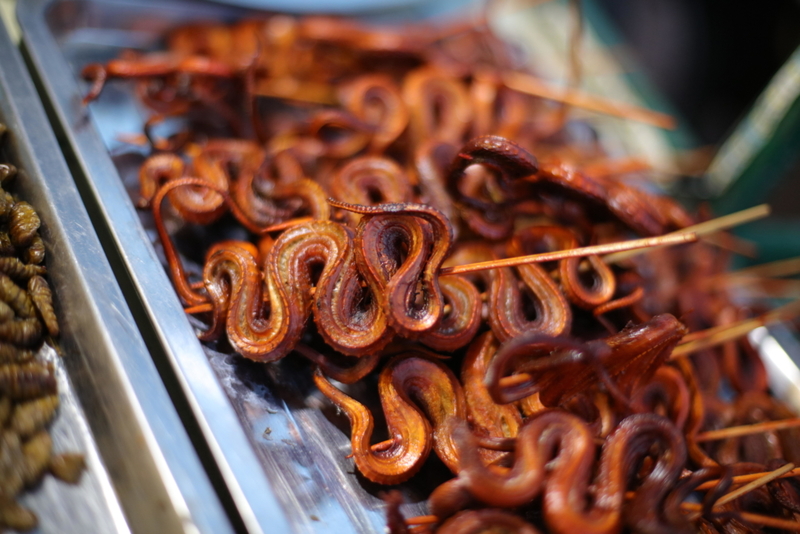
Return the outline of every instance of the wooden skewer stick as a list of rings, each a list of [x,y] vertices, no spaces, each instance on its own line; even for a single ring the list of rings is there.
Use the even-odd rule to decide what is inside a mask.
[[[651,170],[651,165],[646,161],[637,157],[628,157],[626,158],[603,160],[590,163],[583,167],[583,172],[589,176],[602,178],[605,177],[641,172]]]
[[[800,273],[800,257],[785,259],[758,265],[735,271],[720,274],[714,277],[714,281],[721,281],[736,278],[748,278],[769,277],[771,278],[789,276]]]
[[[659,246],[666,246],[694,242],[698,238],[692,233],[681,233],[681,234],[661,236],[600,245],[596,245],[566,250],[536,254],[500,260],[494,260],[444,268],[440,269],[439,275],[443,276],[466,273],[490,269],[522,265],[531,263],[555,261],[568,258],[607,254],[623,251]]]
[[[499,382],[500,387],[505,388],[510,388],[518,386],[529,381],[531,376],[527,373],[520,373],[518,374],[513,374],[509,376],[501,378]]]
[[[436,523],[440,521],[439,517],[432,515],[420,515],[422,516],[417,516],[406,519],[406,523],[409,525],[425,525],[432,524]]]
[[[791,463],[789,463],[773,471],[768,473],[749,483],[726,494],[716,501],[715,506],[721,506],[741,496],[778,478],[782,475],[794,469],[795,465]]]
[[[738,516],[743,520],[753,524],[791,531],[800,531],[800,523],[790,520],[746,512],[739,512]],[[698,503],[681,503],[681,508],[687,511],[698,512],[702,512],[702,505]]]
[[[308,216],[288,220],[260,229],[260,234],[275,232],[284,230],[295,226],[312,222],[315,218]]]
[[[770,208],[768,204],[763,204],[731,214],[713,219],[705,222],[690,226],[678,231],[667,234],[663,237],[674,235],[693,233],[700,237],[727,229],[768,216],[770,212]],[[605,263],[617,263],[635,256],[643,251],[626,251],[609,255],[604,258]]]
[[[715,286],[732,286],[742,288],[746,288],[750,291],[758,295],[773,296],[779,298],[800,298],[800,280],[795,279],[771,278],[753,275],[755,276],[745,276],[717,279],[713,282]]]
[[[676,129],[676,123],[674,118],[666,114],[592,95],[573,89],[556,87],[528,74],[517,72],[506,72],[501,75],[502,83],[510,89],[546,99],[564,103],[568,105],[649,124],[666,129]]]
[[[742,337],[754,329],[770,323],[788,319],[800,314],[800,300],[796,300],[757,317],[731,324],[691,333],[684,337],[684,341],[674,349],[670,357],[672,359],[685,356],[693,352],[707,348]]]
[[[700,433],[696,436],[695,441],[702,442],[720,440],[774,430],[786,429],[800,426],[800,418],[786,419],[725,428],[722,429],[712,430]]]
[[[720,233],[718,234],[708,234],[703,237],[704,241],[721,249],[729,251],[748,258],[756,258],[758,255],[758,247],[755,242],[741,238],[730,233]]]
[[[691,333],[684,337],[684,341],[675,348],[668,359],[674,359],[686,356],[696,351],[700,350],[742,337],[756,328],[770,323],[787,319],[800,314],[800,300],[796,300],[757,317],[728,325],[721,326]],[[514,387],[530,379],[530,375],[526,373],[520,373],[501,378],[499,382],[500,387]]]
[[[757,479],[771,472],[760,472],[756,473],[736,476],[732,477],[732,483],[735,485],[747,483]],[[696,491],[703,491],[714,488],[721,480],[710,480],[696,487]],[[778,478],[788,478],[798,476],[800,476],[800,468],[795,468],[779,476]]]
[[[185,313],[191,315],[209,312],[213,311],[213,305],[210,303],[203,303],[197,305],[186,308],[184,310]]]

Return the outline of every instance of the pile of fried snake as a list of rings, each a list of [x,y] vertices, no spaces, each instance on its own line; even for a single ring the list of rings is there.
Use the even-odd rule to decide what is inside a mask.
[[[315,362],[314,383],[350,419],[353,462],[364,477],[379,484],[396,485],[417,474],[433,450],[454,476],[430,493],[428,517],[403,518],[396,493],[386,497],[391,532],[660,532],[760,532],[755,516],[790,523],[800,511],[800,489],[791,478],[779,478],[726,502],[721,498],[747,475],[763,473],[800,460],[798,430],[769,431],[714,442],[699,439],[704,431],[791,417],[789,410],[769,394],[763,363],[745,337],[672,358],[685,335],[737,322],[751,312],[733,302],[724,285],[709,283],[724,270],[729,253],[704,243],[657,249],[610,265],[598,256],[492,269],[463,275],[447,274],[446,267],[669,233],[709,216],[691,216],[673,201],[624,178],[632,162],[608,157],[588,124],[569,118],[564,106],[512,90],[504,84],[504,73],[522,69],[515,53],[484,25],[371,27],[345,18],[272,16],[231,24],[181,26],[168,36],[166,51],[125,56],[82,70],[91,87],[86,102],[97,98],[108,79],[131,79],[138,97],[154,112],[141,137],[153,150],[140,170],[140,207],[151,209],[174,285],[188,312],[203,325],[199,338],[263,363],[299,354]],[[207,241],[202,275],[187,273],[169,227],[238,227],[240,239]],[[375,373],[389,439],[373,444],[373,413],[345,392],[349,385]],[[192,126],[158,138],[156,132],[176,116]]]

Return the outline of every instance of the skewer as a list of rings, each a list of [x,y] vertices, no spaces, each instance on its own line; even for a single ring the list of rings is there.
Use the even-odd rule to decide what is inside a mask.
[[[702,238],[705,242],[727,251],[733,252],[742,256],[755,259],[758,255],[758,248],[757,244],[750,240],[744,239],[729,233],[721,233],[717,234],[708,234]]]
[[[771,472],[759,472],[761,473],[756,473],[734,476],[732,478],[732,484],[736,485],[750,482],[759,478]],[[717,485],[721,480],[711,480],[699,485],[695,489],[698,491],[702,491],[711,489]],[[788,478],[798,476],[800,476],[800,468],[797,467],[783,474],[779,478]]]
[[[794,464],[789,463],[773,471],[765,473],[761,473],[757,478],[746,484],[726,494],[717,500],[714,504],[714,508],[720,507],[740,497],[781,477],[794,469]],[[755,514],[750,514],[746,512],[740,512],[741,517],[747,521],[759,524],[768,524],[759,521],[786,521],[781,519],[764,516],[759,517]],[[680,504],[684,510],[691,511],[702,511],[702,505],[698,503],[684,503]],[[800,530],[800,524],[793,522],[792,530]],[[773,523],[767,526],[777,525],[777,523]],[[745,515],[750,515],[750,518],[746,518]],[[780,526],[779,528],[788,528]]]
[[[791,462],[779,468],[766,474],[741,487],[726,494],[716,501],[715,506],[721,506],[774,480],[778,478],[782,475],[789,472],[795,467]]]
[[[214,308],[211,303],[205,303],[192,306],[184,309],[185,314],[193,315],[203,313],[212,312]]]
[[[435,524],[440,520],[437,516],[433,515],[420,515],[422,516],[417,516],[406,519],[406,522],[409,526],[414,525],[422,525]]]
[[[671,235],[598,245],[558,251],[483,262],[443,268],[439,272],[439,276],[444,276],[467,273],[496,268],[509,267],[533,263],[561,260],[566,258],[605,254],[613,252],[629,250],[646,247],[663,246],[688,243],[696,240],[696,235],[690,234]],[[262,233],[277,231],[313,220],[309,217],[302,217],[261,229]],[[184,309],[187,314],[193,314],[209,312],[213,310],[212,304],[204,303]]]
[[[637,157],[628,157],[610,160],[605,160],[589,163],[583,167],[583,171],[586,175],[597,178],[603,178],[613,176],[642,172],[651,170],[652,166],[646,161]]]
[[[676,123],[674,118],[666,114],[619,102],[572,89],[565,89],[551,85],[529,74],[517,72],[506,72],[501,75],[501,80],[504,85],[513,90],[577,107],[605,114],[642,122],[666,129],[676,129]]]
[[[500,260],[494,260],[444,268],[440,269],[439,275],[444,276],[456,274],[461,274],[489,269],[515,266],[533,263],[554,261],[568,258],[607,254],[624,251],[660,246],[667,246],[694,242],[698,238],[692,233],[682,233],[675,235],[669,235],[584,247],[560,251],[535,254]]]
[[[791,418],[782,420],[772,421],[731,427],[699,433],[695,438],[695,442],[705,442],[725,439],[764,432],[772,430],[780,430],[800,426],[800,418]]]
[[[284,230],[291,227],[311,222],[315,219],[310,216],[305,216],[287,220],[261,229],[259,231],[260,234],[275,232]]]
[[[513,388],[518,386],[529,381],[531,376],[527,373],[517,373],[500,379],[500,384],[502,388]]]
[[[800,298],[800,280],[792,279],[772,278],[757,276],[743,276],[723,279],[715,279],[714,284],[718,286],[736,286],[740,288],[748,288],[748,290],[758,295],[771,296],[778,298]]]
[[[668,236],[693,233],[700,237],[721,231],[727,229],[768,216],[770,212],[770,208],[768,204],[761,204],[738,212],[713,219],[705,222],[690,226],[678,231],[667,234],[664,237]],[[635,256],[643,251],[626,251],[613,254],[604,258],[605,263],[617,263]]]
[[[772,322],[788,319],[800,313],[800,299],[773,310],[758,317],[723,326],[708,329],[691,333],[684,337],[684,341],[675,348],[669,358],[670,360],[683,357],[693,352],[742,337],[754,329]],[[518,373],[500,379],[499,383],[501,387],[514,387],[530,379],[530,375],[526,373]]]
[[[800,314],[800,300],[796,300],[757,317],[722,326],[691,333],[684,337],[684,341],[674,349],[670,357],[672,359],[685,356],[693,352],[707,348],[742,337],[754,329],[770,323],[788,319]]]
[[[800,273],[800,256],[792,258],[771,262],[750,267],[735,271],[720,274],[714,277],[714,281],[719,281],[732,279],[758,277],[769,277],[774,278],[794,275]]]
[[[792,531],[800,531],[800,523],[791,520],[747,512],[738,512],[739,519],[753,524]],[[698,503],[689,503],[685,502],[681,504],[681,508],[686,511],[697,512],[702,512],[703,506]]]
[[[696,240],[696,235],[686,234],[655,237],[578,248],[552,252],[536,254],[498,260],[493,260],[443,268],[439,272],[439,276],[444,276],[467,273],[496,268],[509,267],[533,263],[561,260],[566,258],[605,254],[613,252],[629,250],[646,247],[663,246],[688,243]],[[307,217],[288,221],[262,229],[263,233],[279,230],[302,223],[311,218]],[[211,311],[210,304],[201,304],[185,309],[186,313],[201,313]]]

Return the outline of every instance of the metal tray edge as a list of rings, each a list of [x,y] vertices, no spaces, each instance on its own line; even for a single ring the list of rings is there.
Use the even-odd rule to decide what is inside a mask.
[[[7,80],[9,91],[15,98],[3,102],[4,111],[16,118],[15,132],[38,148],[23,154],[28,181],[47,184],[41,191],[40,213],[45,227],[43,235],[49,250],[48,261],[52,278],[64,288],[57,305],[71,318],[79,360],[66,362],[82,404],[90,400],[103,403],[92,408],[92,421],[103,421],[103,427],[92,429],[131,527],[134,531],[223,532],[230,529],[230,523],[179,419],[101,247],[22,59],[3,29],[2,43],[8,52],[3,54],[3,73]],[[59,249],[70,249],[76,257],[72,262],[60,261]],[[80,282],[74,285],[62,283],[60,278]],[[88,307],[80,295],[89,295]]]

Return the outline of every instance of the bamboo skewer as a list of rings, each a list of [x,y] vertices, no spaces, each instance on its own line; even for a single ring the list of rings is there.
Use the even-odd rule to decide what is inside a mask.
[[[622,175],[647,171],[651,170],[651,165],[646,161],[637,157],[627,157],[618,159],[593,162],[588,164],[583,167],[583,172],[589,176],[602,178],[611,176]]]
[[[790,520],[746,512],[738,512],[738,515],[742,520],[753,524],[792,531],[800,531],[800,523]],[[681,503],[681,508],[686,511],[697,512],[702,512],[702,505],[698,503],[685,503]]]
[[[691,333],[684,337],[684,341],[675,348],[668,359],[674,359],[687,356],[693,352],[700,350],[742,337],[754,329],[776,321],[784,320],[800,314],[800,299],[773,310],[761,316],[736,323]],[[501,387],[513,387],[530,379],[530,375],[526,373],[519,373],[500,379],[499,383]]]
[[[588,94],[574,89],[556,87],[528,74],[517,72],[507,72],[500,75],[502,83],[510,89],[531,95],[567,104],[571,106],[650,124],[665,129],[676,129],[676,123],[674,118],[666,114]]]
[[[788,463],[780,468],[768,473],[737,489],[726,494],[716,501],[715,506],[721,506],[741,496],[778,478],[782,475],[794,469],[794,464]]]
[[[696,234],[698,238],[718,232],[727,229],[768,216],[770,212],[770,207],[766,203],[731,214],[713,219],[705,222],[690,226],[678,231],[670,233],[665,236],[678,235],[692,233]],[[632,250],[609,255],[604,258],[605,263],[617,263],[635,256],[643,252]]]
[[[499,260],[494,260],[444,268],[440,269],[439,275],[443,276],[466,273],[495,268],[510,267],[532,263],[555,261],[575,257],[609,254],[617,252],[660,246],[667,246],[694,242],[698,238],[692,233],[682,233],[677,235],[670,234],[662,236],[578,248],[553,252],[542,253]]]
[[[268,233],[285,230],[294,226],[305,224],[311,222],[315,220],[312,216],[307,216],[288,220],[260,229],[260,234]]]
[[[800,257],[796,257],[754,266],[735,271],[720,274],[714,277],[715,281],[743,278],[755,278],[762,277],[775,278],[794,275],[800,273]]]
[[[729,233],[720,233],[718,234],[706,234],[702,239],[707,243],[713,245],[721,249],[729,251],[748,258],[756,258],[758,255],[758,248],[757,244],[749,240],[741,238]]]
[[[536,254],[498,260],[493,260],[443,268],[439,270],[439,276],[444,276],[467,273],[496,268],[509,267],[539,262],[554,261],[574,257],[607,254],[613,252],[656,246],[665,246],[692,242],[696,240],[696,236],[690,233],[686,234],[655,237],[578,248],[546,253]],[[209,304],[201,304],[184,309],[186,313],[192,314],[210,312],[214,308]],[[301,218],[283,223],[288,227],[300,224]],[[278,230],[280,225],[275,225],[262,230],[265,232]]]
[[[734,476],[732,478],[732,484],[736,485],[750,482],[759,478],[769,473],[770,472],[759,472],[750,474]],[[696,491],[704,491],[712,488],[718,484],[721,480],[711,480],[697,486]],[[777,477],[780,478],[789,478],[797,476],[800,476],[800,468],[797,467]]]
[[[184,309],[184,313],[191,315],[212,312],[214,308],[211,303],[204,303],[193,306]]]
[[[720,507],[754,490],[767,484],[772,481],[785,476],[796,468],[793,463],[789,463],[771,472],[757,474],[759,476],[748,483],[724,495],[714,503],[714,508]],[[738,512],[739,517],[744,521],[755,524],[794,531],[800,531],[800,523],[790,520],[746,512]],[[703,508],[702,504],[685,502],[680,504],[682,509],[689,512],[702,512]],[[708,481],[713,484],[716,481]]]
[[[769,296],[780,298],[800,298],[800,280],[794,279],[774,278],[770,278],[758,276],[743,276],[721,279],[717,279],[713,282],[715,286],[735,286],[756,295]]]
[[[695,438],[695,442],[702,442],[713,441],[748,435],[773,430],[778,430],[792,428],[800,426],[800,418],[793,418],[781,420],[770,421],[748,425],[737,426],[703,432],[698,434]]]
[[[406,522],[409,526],[414,525],[425,525],[434,524],[440,521],[439,517],[432,515],[423,515],[412,517],[407,519]]]
[[[674,349],[670,357],[672,359],[685,356],[693,352],[707,348],[742,337],[754,329],[770,323],[788,319],[800,314],[800,300],[796,300],[757,317],[731,324],[691,333],[684,337],[684,341]]]
[[[439,272],[440,276],[462,274],[490,269],[516,266],[533,263],[555,261],[575,257],[582,257],[592,255],[606,255],[604,259],[608,264],[626,259],[646,249],[695,242],[698,236],[714,232],[763,217],[769,213],[769,205],[761,205],[662,236],[578,248],[530,255],[442,268]],[[783,318],[788,314],[785,306],[758,318],[719,328],[719,332],[713,329],[704,331],[702,338],[695,341],[690,340],[677,347],[671,357],[676,357],[732,339],[740,337],[758,326]],[[299,218],[262,229],[262,233],[281,230],[304,222],[306,218]],[[201,305],[186,309],[187,313],[201,313],[210,310]],[[794,306],[790,305],[792,314],[796,313]]]

